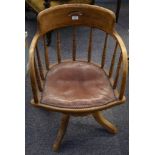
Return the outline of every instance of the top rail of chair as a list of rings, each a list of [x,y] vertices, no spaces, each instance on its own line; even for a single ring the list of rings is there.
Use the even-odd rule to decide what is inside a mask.
[[[108,33],[112,33],[114,31],[115,25],[115,15],[112,11],[102,7],[93,5],[85,4],[65,4],[63,5],[56,6],[45,10],[39,13],[37,20],[38,22],[38,29],[40,34],[44,34],[52,30],[68,26],[86,26],[95,27],[100,29]]]

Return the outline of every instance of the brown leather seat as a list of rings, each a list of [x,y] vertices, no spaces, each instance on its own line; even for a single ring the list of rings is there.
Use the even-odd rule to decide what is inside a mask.
[[[45,82],[44,89],[42,94],[41,103],[51,105],[56,107],[71,108],[75,109],[92,107],[100,106],[116,100],[118,100],[117,99],[114,94],[113,90],[108,79],[108,78],[103,70],[97,66],[93,64],[87,62],[77,61],[71,62],[63,62],[60,64],[55,65],[51,68],[47,74]]]

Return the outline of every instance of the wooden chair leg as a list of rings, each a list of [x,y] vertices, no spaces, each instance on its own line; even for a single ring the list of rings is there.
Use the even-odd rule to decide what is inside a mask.
[[[117,128],[110,122],[100,113],[102,112],[97,111],[99,112],[95,112],[93,115],[93,116],[98,123],[102,126],[107,129],[107,131],[113,134],[117,133]]]
[[[61,143],[66,131],[68,124],[70,116],[65,114],[63,114],[60,127],[57,134],[55,141],[53,145],[53,151],[58,151],[60,147]]]
[[[120,10],[121,4],[121,0],[117,0],[117,4],[116,13],[116,22],[118,22],[118,19]]]

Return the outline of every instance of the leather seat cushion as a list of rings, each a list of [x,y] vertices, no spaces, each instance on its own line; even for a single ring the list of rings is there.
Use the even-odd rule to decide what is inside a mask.
[[[75,61],[71,62],[63,62],[52,67],[47,74],[41,99],[41,103],[50,105],[58,107],[69,108],[85,108],[99,106],[106,104],[115,100],[116,100],[113,90],[111,86],[108,78],[103,70],[97,66],[93,64],[85,62],[79,61]]]

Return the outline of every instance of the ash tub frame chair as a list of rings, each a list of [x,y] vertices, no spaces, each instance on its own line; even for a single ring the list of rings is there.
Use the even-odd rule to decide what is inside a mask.
[[[95,119],[102,127],[106,128],[108,132],[114,134],[117,132],[117,128],[102,115],[101,111],[123,103],[124,103],[126,99],[124,95],[125,91],[128,66],[127,55],[126,48],[123,41],[115,29],[115,14],[111,11],[102,7],[84,4],[66,4],[50,8],[39,13],[37,20],[38,24],[38,29],[32,41],[29,52],[29,69],[33,98],[31,101],[32,105],[39,108],[44,108],[51,111],[58,112],[62,113],[62,118],[60,127],[57,134],[56,139],[53,145],[53,150],[58,151],[63,137],[67,128],[70,116],[81,116],[92,115]],[[86,26],[90,27],[90,31],[88,45],[87,59],[85,62],[77,60],[76,55],[76,28],[79,26]],[[59,29],[69,26],[73,27],[72,42],[72,57],[70,61],[63,61],[61,56],[61,52],[60,45],[61,45]],[[94,28],[104,31],[105,35],[105,39],[103,41],[103,51],[100,64],[96,64],[92,63],[92,33]],[[53,65],[49,63],[49,54],[48,47],[45,42],[45,34],[52,30],[52,31],[56,30],[56,43],[57,63]],[[114,39],[115,43],[114,51],[111,58],[111,63],[108,70],[105,69],[105,62],[107,50],[107,44],[108,36],[110,36]],[[103,77],[107,80],[105,85],[111,88],[107,88],[111,91],[106,93],[101,93],[102,99],[101,98],[98,100],[93,98],[94,94],[98,93],[98,87],[100,88],[100,84],[104,87],[104,83],[101,82]],[[39,49],[37,44],[40,38],[43,39],[44,49],[44,54],[45,58],[41,59]],[[73,93],[74,97],[70,96],[66,96],[70,99],[67,100],[65,95],[68,87],[66,85],[68,79],[66,78],[70,78],[71,85],[69,85],[69,89],[72,89],[72,92],[78,92],[77,94]],[[118,61],[115,68],[114,65],[116,62],[115,58],[118,51],[118,47],[120,52]],[[75,84],[77,81],[82,83],[84,88],[84,91]],[[55,94],[49,94],[56,92],[60,92],[59,97],[53,98]],[[90,91],[90,97],[88,92],[87,99],[83,98],[83,94]],[[121,89],[117,90],[119,78],[120,80],[120,88]],[[99,82],[96,88],[94,83],[98,80],[99,78]],[[76,101],[76,95],[80,102],[74,102],[74,98]],[[45,70],[41,61],[45,61]],[[86,78],[86,83],[82,82],[83,78]],[[59,81],[66,79],[67,80],[63,83]],[[73,70],[67,72],[68,67]],[[50,84],[54,87],[53,89],[49,88]],[[75,73],[80,70],[80,75]],[[50,83],[50,80],[54,80],[55,78],[56,80]],[[113,77],[114,73],[113,73],[115,69],[115,76]],[[64,100],[65,104],[60,102]],[[104,92],[104,88],[100,89]],[[111,92],[113,96],[109,96]],[[90,87],[95,87],[94,90]],[[111,101],[110,97],[114,98]],[[87,80],[92,82],[90,84]],[[89,96],[91,101],[90,103],[89,101]],[[87,89],[87,84],[88,86],[89,91]],[[77,90],[78,88],[82,93]],[[91,95],[93,99],[91,100]],[[84,87],[84,83],[86,86]],[[93,96],[91,93],[93,92]]]

